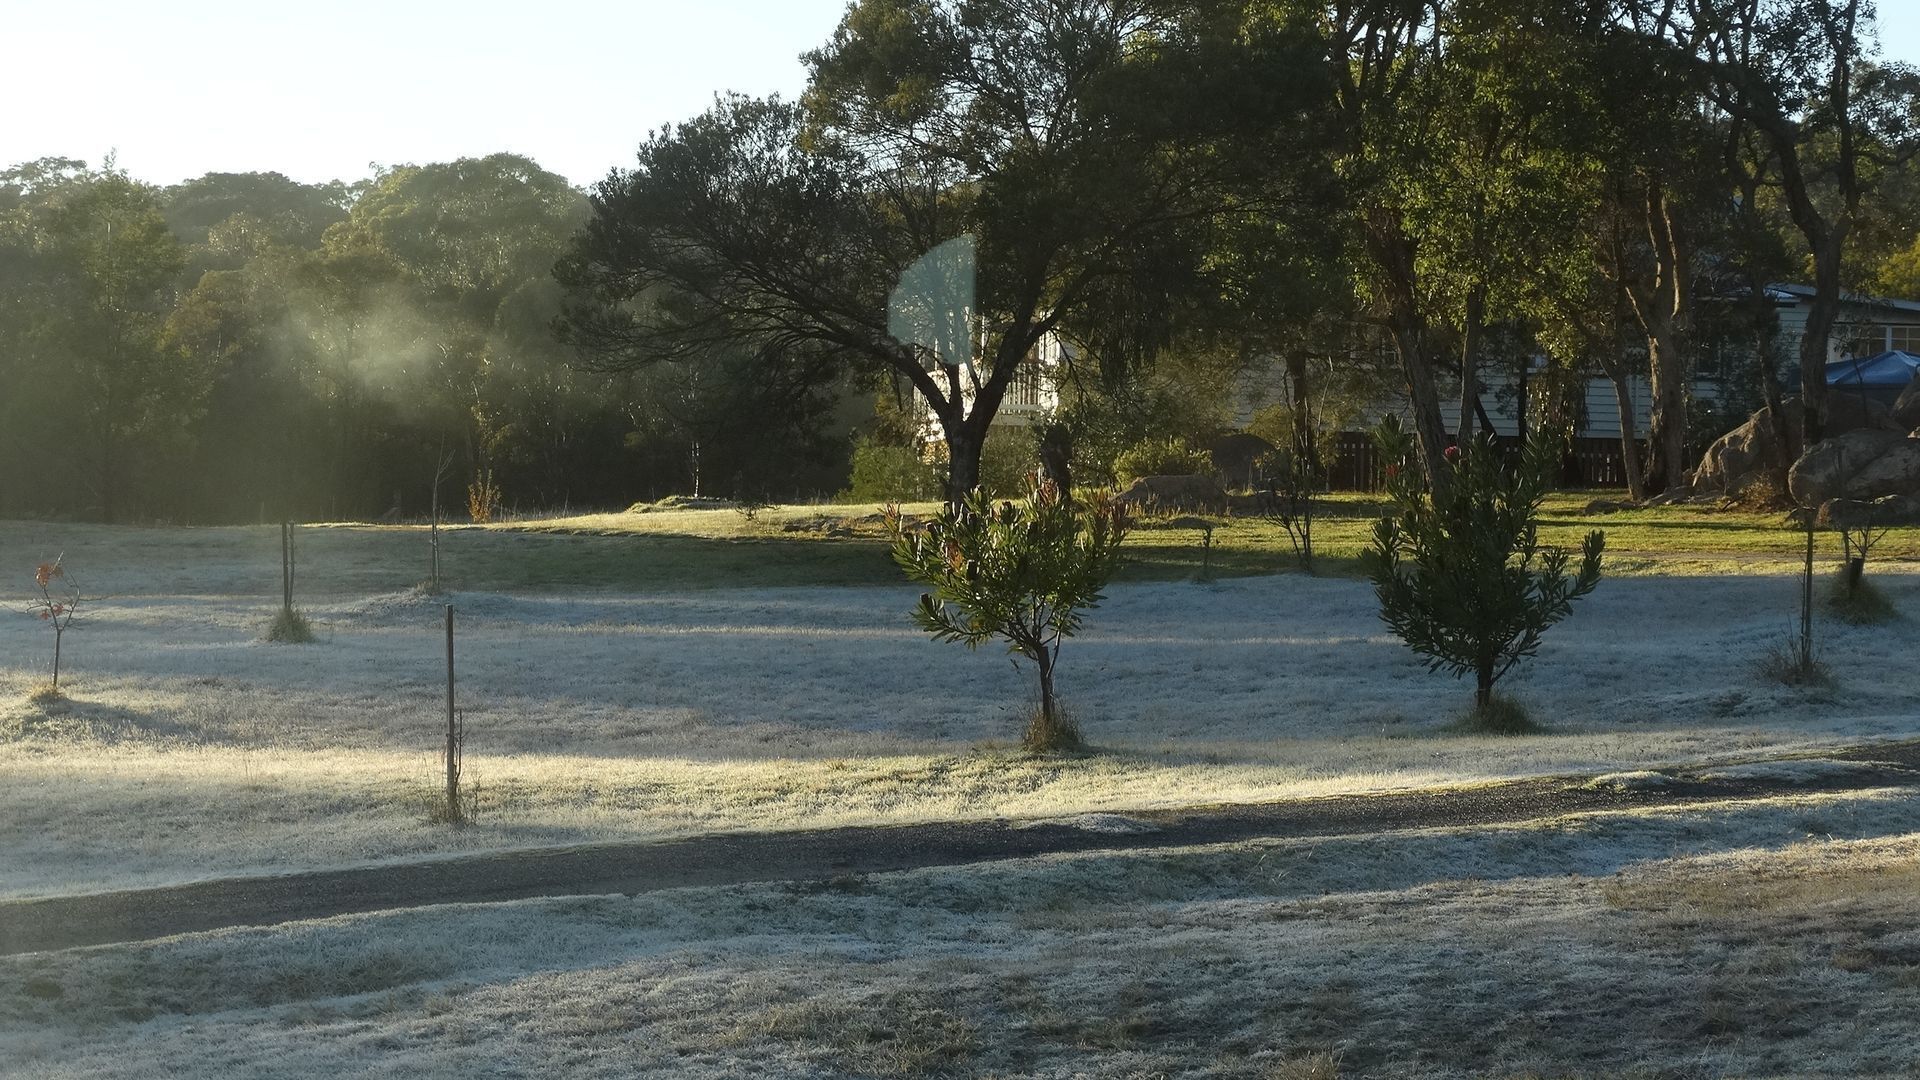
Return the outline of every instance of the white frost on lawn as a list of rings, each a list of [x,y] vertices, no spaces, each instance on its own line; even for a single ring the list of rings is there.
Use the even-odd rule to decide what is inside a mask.
[[[1731,764],[1716,767],[1694,773],[1699,779],[1711,781],[1769,781],[1805,784],[1838,778],[1885,772],[1888,766],[1865,761],[1812,758],[1808,759],[1789,759]]]
[[[1019,823],[1016,828],[1031,828],[1047,826],[1071,828],[1089,832],[1120,835],[1132,835],[1156,832],[1159,828],[1146,822],[1116,814],[1083,814],[1057,818],[1036,819]]]
[[[417,909],[0,959],[0,1072],[49,1080],[188,1075],[217,1079],[322,1075],[676,1077],[895,1075],[955,1070],[965,1075],[1251,1077],[1281,1074],[1286,1059],[1321,1052],[1341,1058],[1344,1076],[1892,1074],[1920,1053],[1911,1007],[1920,804],[1900,791],[1596,815],[1525,825],[1078,855],[880,875],[819,886],[764,885]]]
[[[1468,685],[1430,672],[1384,630],[1365,582],[1288,575],[1220,583],[1120,585],[1063,652],[1058,681],[1096,751],[1084,757],[1039,760],[1013,751],[1033,686],[1001,653],[933,643],[909,623],[913,587],[723,590],[661,595],[523,596],[458,594],[460,699],[467,727],[467,775],[480,784],[480,825],[457,833],[426,824],[445,714],[438,601],[416,593],[318,598],[307,605],[323,641],[298,648],[260,642],[274,603],[258,596],[128,596],[99,603],[67,639],[66,674],[78,704],[55,717],[25,702],[49,653],[43,626],[0,617],[0,895],[27,895],[535,844],[631,839],[712,831],[964,818],[1045,818],[1554,773],[1618,771],[1753,757],[1920,734],[1910,629],[1821,625],[1821,644],[1840,688],[1812,695],[1760,682],[1753,661],[1787,629],[1796,594],[1792,579],[1764,576],[1607,580],[1504,686],[1527,702],[1550,735],[1511,739],[1460,736],[1443,730],[1471,697]],[[1920,611],[1920,576],[1881,577],[1897,605]]]

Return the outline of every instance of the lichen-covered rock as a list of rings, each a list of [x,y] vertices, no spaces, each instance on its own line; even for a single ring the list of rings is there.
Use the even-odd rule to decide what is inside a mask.
[[[1858,429],[1826,439],[1810,449],[1795,462],[1788,473],[1788,489],[1798,506],[1816,507],[1831,499],[1850,495],[1848,484],[1867,466],[1896,445],[1909,441],[1899,432],[1876,429]],[[1876,491],[1875,495],[1895,493],[1888,491]]]
[[[1917,375],[1902,391],[1891,410],[1891,417],[1896,424],[1908,430],[1920,428],[1920,375]]]
[[[1903,437],[1859,468],[1845,483],[1840,493],[1845,498],[1871,500],[1893,495],[1920,494],[1920,441]]]
[[[1835,499],[1822,504],[1818,512],[1817,523],[1824,527],[1854,529],[1920,524],[1920,495],[1890,495],[1873,500]]]
[[[1708,447],[1695,471],[1695,489],[1703,491],[1725,491],[1738,484],[1755,469],[1779,469],[1776,453],[1779,444],[1779,432],[1771,408],[1764,407],[1752,415],[1745,423],[1722,436]]]
[[[1772,407],[1762,407],[1740,426],[1722,436],[1707,448],[1694,472],[1692,490],[1696,496],[1722,495],[1744,504],[1760,505],[1767,500],[1783,501],[1790,488],[1788,468],[1799,457],[1804,440],[1799,398],[1789,397],[1782,400],[1778,417]],[[1863,430],[1900,433],[1920,424],[1897,423],[1893,411],[1883,404],[1854,394],[1837,392],[1830,395],[1825,433],[1829,438]]]
[[[1146,512],[1170,512],[1223,513],[1228,505],[1227,493],[1218,480],[1209,476],[1191,475],[1141,477],[1117,498],[1122,505]]]

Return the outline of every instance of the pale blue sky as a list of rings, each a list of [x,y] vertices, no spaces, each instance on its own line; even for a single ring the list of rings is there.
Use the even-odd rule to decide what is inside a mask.
[[[98,160],[112,148],[133,175],[165,184],[210,171],[275,170],[308,181],[364,176],[369,162],[434,161],[501,150],[520,152],[583,185],[630,161],[633,149],[649,129],[699,113],[719,90],[796,93],[804,82],[798,55],[830,36],[846,0],[335,0],[291,6],[279,0],[73,0],[0,0],[12,101],[0,125],[0,165],[53,154]],[[1885,55],[1920,62],[1920,0],[1881,0]]]

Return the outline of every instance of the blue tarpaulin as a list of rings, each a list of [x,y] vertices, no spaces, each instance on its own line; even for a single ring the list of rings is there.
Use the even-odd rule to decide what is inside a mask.
[[[1829,386],[1858,388],[1865,390],[1879,388],[1897,391],[1906,386],[1920,369],[1920,357],[1897,349],[1868,357],[1830,362],[1826,367],[1826,380]]]

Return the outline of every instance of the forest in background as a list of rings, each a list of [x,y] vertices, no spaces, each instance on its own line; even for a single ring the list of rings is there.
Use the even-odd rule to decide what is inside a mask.
[[[434,475],[446,464],[443,500],[461,506],[469,479],[488,472],[513,507],[610,506],[690,488],[696,466],[708,487],[734,491],[743,476],[786,493],[830,491],[844,480],[846,451],[830,430],[831,394],[808,416],[756,400],[755,383],[695,368],[604,375],[578,369],[551,329],[563,297],[551,270],[586,215],[587,195],[523,157],[502,155],[382,170],[356,183],[301,184],[275,173],[211,174],[166,188],[141,183],[115,167],[65,159],[25,162],[0,173],[0,460],[0,516],[47,515],[117,521],[244,522],[427,514]]]
[[[438,477],[446,501],[488,477],[512,510],[613,507],[678,491],[761,498],[933,494],[911,467],[925,430],[913,397],[931,401],[946,453],[983,482],[1033,461],[1032,440],[982,457],[985,427],[1038,336],[1058,333],[1074,346],[1057,432],[1084,480],[1110,480],[1120,453],[1227,427],[1233,387],[1251,372],[1282,391],[1254,428],[1278,444],[1342,422],[1371,397],[1411,394],[1420,423],[1436,400],[1528,372],[1527,423],[1566,433],[1584,380],[1644,375],[1655,385],[1654,431],[1637,433],[1636,495],[1658,493],[1741,411],[1797,389],[1759,288],[1776,280],[1872,295],[1920,297],[1920,172],[1914,167],[1916,75],[1874,54],[1871,5],[1858,0],[1684,1],[1444,0],[1384,7],[1296,3],[863,0],[808,62],[811,84],[798,103],[720,96],[710,112],[641,139],[636,160],[587,192],[516,154],[382,168],[359,180],[304,185],[274,173],[212,174],[166,188],[142,183],[112,163],[42,158],[0,171],[0,516],[213,523],[425,515]],[[887,290],[915,256],[961,232],[978,238],[984,326],[978,393],[962,394],[885,329]],[[1719,413],[1686,396],[1695,373],[1724,379]],[[1420,430],[1423,453],[1458,434]]]

